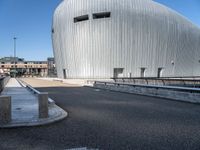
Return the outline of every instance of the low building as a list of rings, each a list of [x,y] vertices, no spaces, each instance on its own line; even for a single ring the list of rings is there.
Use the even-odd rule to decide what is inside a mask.
[[[53,68],[48,66],[49,65],[48,61],[26,61],[22,58],[15,57],[5,57],[0,59],[0,74],[8,74],[12,76],[15,72],[17,76],[22,76],[26,77],[35,76],[44,77],[48,76],[48,68]],[[56,66],[53,64],[52,64],[52,65]]]

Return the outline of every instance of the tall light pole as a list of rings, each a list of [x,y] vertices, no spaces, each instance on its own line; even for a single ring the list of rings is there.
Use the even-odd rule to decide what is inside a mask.
[[[17,38],[15,37],[13,38],[14,42],[14,79],[16,76],[16,71],[17,73],[16,68],[16,42]]]

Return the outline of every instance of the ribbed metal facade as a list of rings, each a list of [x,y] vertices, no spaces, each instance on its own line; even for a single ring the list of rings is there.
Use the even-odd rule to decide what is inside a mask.
[[[52,35],[54,52],[57,68],[59,78],[109,78],[114,76],[114,68],[123,68],[121,74],[118,76],[129,77],[138,77],[143,76],[150,77],[154,77],[158,76],[159,68],[162,70],[161,76],[200,76],[200,29],[178,13],[160,4],[151,0],[64,0],[57,8],[54,14],[52,27],[53,31]],[[110,17],[104,18],[94,19],[93,14],[102,12],[110,12]],[[75,17],[88,15],[89,19],[84,21],[74,22]],[[143,72],[141,68],[145,68]]]

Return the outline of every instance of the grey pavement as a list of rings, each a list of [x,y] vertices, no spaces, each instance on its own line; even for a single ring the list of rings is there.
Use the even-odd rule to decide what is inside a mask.
[[[48,118],[40,119],[38,114],[38,96],[32,93],[26,88],[21,85],[15,78],[11,78],[1,94],[1,95],[6,96],[11,96],[11,115],[12,119],[10,123],[0,125],[0,128],[12,127],[31,126],[48,124],[65,118],[67,115],[67,113],[59,107],[54,104],[50,105],[49,106],[49,116]]]
[[[45,81],[45,87],[42,80],[30,79],[35,85],[33,86],[42,92],[49,92],[49,96],[61,107],[69,113],[68,117],[62,121],[45,126],[33,127],[26,127],[15,129],[0,129],[0,149],[29,150],[61,150],[85,147],[103,150],[200,150],[200,105],[193,104],[182,102],[173,101],[166,99],[123,93],[107,91],[108,90],[98,90],[86,87],[66,87],[64,84],[56,87],[53,87],[54,82],[48,81]],[[47,86],[47,82],[49,82],[50,87]]]

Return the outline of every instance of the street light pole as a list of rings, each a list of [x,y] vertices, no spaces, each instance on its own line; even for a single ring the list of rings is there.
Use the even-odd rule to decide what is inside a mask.
[[[16,68],[16,42],[17,38],[16,37],[12,38],[14,39],[14,79],[16,76],[16,71],[17,73]]]

